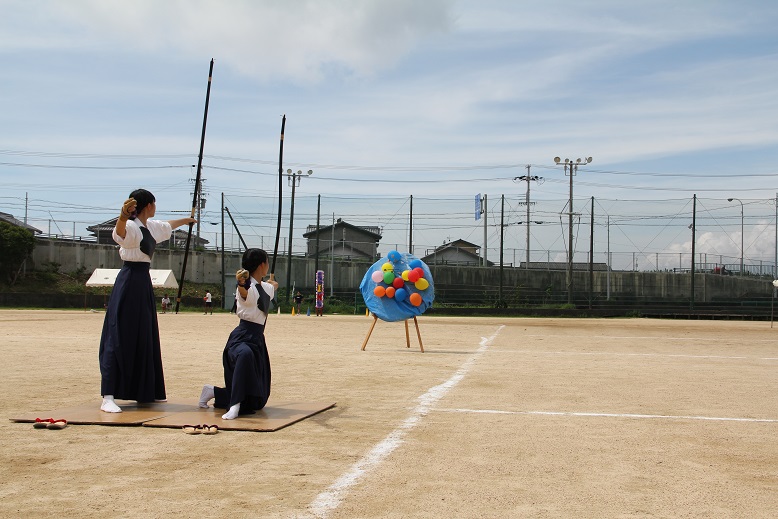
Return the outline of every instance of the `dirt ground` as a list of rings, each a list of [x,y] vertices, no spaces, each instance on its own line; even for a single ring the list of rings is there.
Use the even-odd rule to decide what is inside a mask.
[[[426,352],[421,354],[411,321],[411,349],[406,348],[404,324],[378,322],[364,352],[359,350],[373,319],[365,316],[271,316],[266,331],[274,381],[270,401],[336,401],[338,406],[274,433],[223,431],[214,436],[188,435],[177,429],[72,425],[58,432],[9,421],[14,415],[99,402],[100,375],[97,358],[102,312],[0,310],[0,318],[2,344],[0,420],[0,517],[261,517],[396,518],[419,517],[495,518],[725,517],[760,518],[778,517],[778,331],[769,322],[421,317],[419,324]],[[168,398],[198,398],[202,384],[222,382],[221,351],[235,321],[234,315],[159,315]]]

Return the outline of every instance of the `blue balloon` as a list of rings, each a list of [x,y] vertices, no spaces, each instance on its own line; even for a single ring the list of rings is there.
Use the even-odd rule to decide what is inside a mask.
[[[405,301],[408,297],[408,292],[405,288],[401,288],[396,290],[395,295],[395,300],[399,302],[401,302]]]
[[[410,269],[411,269],[422,267],[423,269],[423,265],[424,265],[422,261],[418,259],[414,259],[409,262],[409,265]]]
[[[401,254],[397,251],[396,250],[392,250],[388,253],[387,257],[392,263],[396,263],[402,259],[402,258]]]

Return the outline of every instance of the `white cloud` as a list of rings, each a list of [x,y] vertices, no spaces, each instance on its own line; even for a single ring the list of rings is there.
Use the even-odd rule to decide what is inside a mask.
[[[176,0],[159,1],[152,0],[70,0],[66,2],[45,1],[31,2],[3,2],[13,14],[2,24],[5,36],[0,42],[0,49],[51,48],[55,49],[74,48],[95,52],[126,52],[134,50],[151,54],[164,53],[194,59],[213,58],[248,76],[267,81],[290,79],[306,83],[322,81],[332,71],[340,74],[368,76],[392,66],[419,42],[433,34],[449,31],[450,25],[450,4],[443,0],[372,2],[353,0],[302,0],[291,2],[254,1]]]

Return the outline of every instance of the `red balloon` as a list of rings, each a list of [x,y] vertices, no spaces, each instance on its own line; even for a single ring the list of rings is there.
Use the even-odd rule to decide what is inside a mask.
[[[418,278],[423,278],[424,276],[424,271],[421,267],[417,267],[412,270],[418,273]]]
[[[411,270],[408,275],[408,280],[411,282],[415,283],[418,279],[419,278],[418,273],[416,270]]]
[[[418,307],[422,304],[422,296],[418,293],[415,293],[411,294],[409,299],[411,304]]]
[[[393,280],[392,285],[395,289],[403,288],[404,284],[404,280],[400,277],[398,277]]]

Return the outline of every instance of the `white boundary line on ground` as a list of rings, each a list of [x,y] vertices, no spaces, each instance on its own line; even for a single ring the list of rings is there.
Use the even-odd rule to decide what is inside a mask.
[[[677,341],[694,341],[701,342],[705,341],[712,342],[732,342],[732,340],[727,338],[711,337],[703,337],[687,336],[681,337],[647,336],[625,336],[603,335],[586,335],[586,337],[594,339],[629,340],[655,340],[658,338]],[[566,334],[526,334],[521,337],[542,338],[570,338],[574,336]],[[774,343],[776,339],[770,338],[762,339],[748,339],[752,342],[759,342]]]
[[[455,409],[436,409],[435,411],[441,412],[486,414],[529,415],[583,417],[628,418],[633,419],[658,419],[681,420],[722,421],[729,422],[778,423],[778,419],[741,418],[733,417],[719,417],[697,416],[675,415],[662,415],[619,413],[570,412],[552,411],[513,411],[499,410],[453,408]]]
[[[487,350],[504,327],[502,324],[489,338],[482,338],[479,347],[473,356],[467,359],[457,371],[446,381],[429,389],[426,393],[417,398],[419,403],[402,423],[343,474],[326,490],[318,495],[308,506],[308,512],[317,518],[325,518],[329,513],[340,505],[349,489],[358,483],[363,476],[380,465],[391,453],[403,443],[406,435],[432,410],[433,406],[463,379],[471,369],[473,365]]]
[[[651,357],[685,358],[698,359],[717,359],[740,360],[773,361],[778,360],[778,357],[731,356],[713,355],[672,354],[668,353],[639,353],[617,352],[588,352],[566,351],[530,350],[520,350],[496,349],[491,351],[494,353],[511,353],[526,354],[549,355],[588,355],[595,356],[597,355]]]

